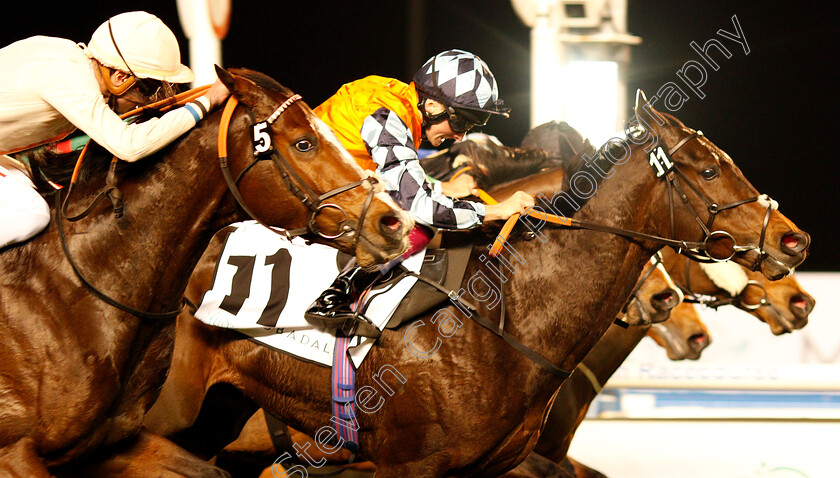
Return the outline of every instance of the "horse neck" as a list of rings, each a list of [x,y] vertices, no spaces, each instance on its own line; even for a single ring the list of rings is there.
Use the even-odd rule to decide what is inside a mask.
[[[618,325],[611,325],[606,332],[596,344],[581,363],[585,364],[595,375],[602,386],[614,374],[625,360],[646,335],[651,326],[633,326],[626,329]],[[592,391],[590,401],[598,392],[590,387]],[[576,370],[576,374],[581,373]]]
[[[522,254],[523,264],[518,266],[509,289],[512,311],[517,305],[522,317],[511,318],[511,331],[525,344],[541,344],[533,347],[558,366],[566,370],[572,370],[601,337],[617,315],[626,297],[630,294],[644,265],[656,248],[650,244],[642,244],[614,235],[581,229],[543,228],[547,241],[518,241],[513,245]],[[663,218],[656,205],[649,207],[656,180],[640,153],[635,155],[626,163],[616,167],[615,174],[601,182],[595,195],[575,214],[575,218],[589,220],[614,227],[649,233],[657,233],[656,226]],[[542,265],[548,256],[553,263],[549,266]],[[535,298],[534,290],[548,291]]]
[[[96,217],[90,217],[76,223],[67,223],[68,242],[73,258],[83,270],[91,270],[94,263],[106,275],[113,275],[112,283],[120,284],[130,280],[132,287],[115,287],[114,298],[142,309],[148,307],[172,308],[179,301],[191,271],[214,233],[224,225],[244,218],[228,193],[216,157],[215,142],[207,141],[205,136],[216,137],[217,120],[202,123],[177,143],[165,151],[163,158],[144,158],[155,163],[141,166],[144,170],[139,174],[125,178],[119,185],[125,201],[125,216],[117,221],[109,210]],[[94,282],[101,285],[104,278],[100,278]],[[73,202],[83,204],[85,199]]]
[[[589,353],[585,359],[558,391],[538,444],[535,451],[550,456],[554,456],[561,452],[565,453],[576,430],[585,416],[592,402],[604,385],[644,337],[649,327],[632,327],[626,330],[617,325],[612,325]],[[595,384],[583,370],[584,365],[594,376]],[[566,449],[557,450],[562,447]]]

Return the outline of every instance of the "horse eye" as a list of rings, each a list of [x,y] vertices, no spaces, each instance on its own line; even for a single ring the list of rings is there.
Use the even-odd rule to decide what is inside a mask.
[[[306,152],[314,148],[314,144],[311,141],[307,140],[300,140],[294,144],[295,148],[300,152]]]
[[[714,179],[718,174],[716,169],[712,168],[707,168],[701,172],[701,175],[704,179],[709,180]]]

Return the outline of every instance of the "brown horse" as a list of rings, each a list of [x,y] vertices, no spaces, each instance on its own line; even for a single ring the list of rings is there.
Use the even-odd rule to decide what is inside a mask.
[[[627,141],[616,141],[597,158],[581,158],[568,164],[562,181],[582,199],[574,220],[595,221],[624,235],[611,235],[581,227],[573,229],[546,227],[535,221],[512,236],[505,250],[517,266],[505,278],[506,316],[505,331],[558,367],[572,371],[609,327],[635,283],[647,259],[662,246],[662,240],[627,232],[673,236],[673,244],[722,258],[735,251],[734,261],[759,268],[770,278],[780,278],[804,260],[809,238],[784,216],[756,200],[758,194],[724,151],[672,116],[657,112],[642,97],[635,108],[639,125]],[[358,415],[361,455],[377,464],[377,476],[494,476],[516,467],[534,447],[547,410],[564,375],[549,373],[471,320],[457,305],[450,305],[396,331],[386,331],[356,373],[356,384],[369,391]],[[234,331],[215,329],[182,314],[172,373],[146,423],[155,430],[170,434],[209,457],[233,438],[221,420],[240,428],[259,405],[308,435],[324,437],[331,423],[329,370],[270,350],[243,339]],[[488,279],[496,276],[484,253],[490,239],[477,234],[467,237],[475,245],[463,286],[478,303],[478,316],[498,319],[500,308]],[[510,185],[507,194],[519,189],[546,195],[545,207],[572,200],[556,194],[561,184],[556,174],[549,171]],[[191,293],[196,294],[209,286],[220,241],[215,241],[192,276]],[[669,192],[676,188],[685,196],[684,207],[679,204],[669,213]],[[659,155],[663,179],[655,176],[645,147]],[[206,396],[208,388],[220,383],[219,397]],[[204,400],[203,419],[195,421]]]
[[[674,288],[674,284],[663,267],[657,267],[658,262],[648,262],[641,275],[631,302],[627,306],[627,316],[635,309],[639,309],[635,314],[644,314],[648,322],[639,322],[647,329],[651,324],[651,317],[657,322],[656,326],[663,326],[676,322],[678,330],[687,330],[699,323],[699,316],[687,314],[669,318],[670,313],[681,297]],[[271,473],[277,473],[277,465],[270,466],[284,451],[295,452],[291,450],[277,450],[271,437],[264,412],[260,409],[248,421],[235,441],[229,445],[217,455],[216,464],[232,472],[240,475],[245,467],[269,467],[262,475],[270,478]],[[295,430],[291,430],[289,446],[293,442],[310,449],[309,457],[316,462],[323,459],[332,464],[340,465],[346,463],[349,458],[349,452],[328,454],[319,453],[313,439]],[[551,474],[542,474],[538,470],[553,470],[559,466],[555,463],[545,463],[544,459],[532,453],[526,460],[505,476],[556,476]],[[371,462],[353,463],[349,469],[373,472],[376,468]],[[633,320],[624,319],[624,323],[633,324]],[[572,463],[567,465],[566,473],[573,467]],[[568,386],[568,380],[561,388]],[[668,295],[668,299],[663,299],[663,295]]]
[[[576,430],[588,410],[589,403],[595,396],[600,385],[593,388],[593,383],[604,384],[644,336],[645,327],[635,327],[623,332],[613,326],[583,361],[594,373],[595,381],[578,370],[563,384],[545,426],[535,451],[557,462],[563,459]],[[691,292],[715,297],[722,304],[732,304],[758,317],[760,309],[774,317],[777,311],[792,309],[801,301],[808,305],[800,312],[806,318],[813,305],[813,298],[799,287],[793,275],[771,282],[758,274],[745,270],[752,280],[756,281],[761,287],[748,287],[735,296],[714,284],[698,265],[665,248],[662,252],[664,265],[677,284],[692,284]],[[666,350],[668,358],[672,360],[697,360],[702,352],[711,342],[711,338],[693,304],[683,303],[672,310],[668,321],[651,326],[646,333]],[[686,280],[685,270],[689,271],[690,277]]]
[[[578,427],[596,394],[627,356],[644,337],[645,333],[666,350],[670,360],[699,359],[703,349],[711,343],[708,331],[693,304],[679,303],[663,322],[625,330],[613,325],[581,364],[592,364],[597,373],[587,365],[579,367],[562,385],[546,422],[536,449],[548,454],[555,462],[533,451],[516,469],[504,474],[504,478],[521,478],[555,476],[583,476],[579,471],[569,474],[568,467],[578,470],[586,466],[570,460],[565,454]],[[259,411],[251,417],[238,438],[219,454],[229,470],[240,469],[243,463],[252,463],[260,458],[266,467],[283,452],[275,449],[263,412]],[[323,458],[339,465],[349,459],[349,454],[318,455],[313,439],[293,430],[290,438],[300,445],[310,442],[313,452],[310,456],[316,461]],[[646,290],[640,288],[639,295],[651,297],[659,292],[659,287],[667,286],[669,279],[653,275]],[[372,471],[371,465],[356,464],[351,469]],[[270,468],[260,475],[269,478],[272,472]]]
[[[636,326],[648,326],[666,321],[674,308],[682,302],[682,294],[663,267],[658,265],[659,261],[655,257],[644,267],[622,316],[616,318],[629,325]]]
[[[163,460],[167,454],[184,453],[147,432],[138,436],[145,412],[157,396],[169,362],[174,334],[174,317],[184,291],[188,277],[213,234],[226,224],[246,218],[245,207],[266,223],[290,228],[307,227],[326,236],[331,232],[345,232],[329,242],[356,255],[362,263],[390,260],[406,248],[405,234],[413,221],[383,193],[379,193],[312,110],[289,91],[264,75],[247,70],[219,71],[219,75],[239,103],[230,123],[228,170],[234,176],[245,171],[236,188],[243,201],[239,206],[227,186],[215,152],[222,111],[213,113],[183,138],[156,155],[136,163],[121,163],[115,172],[125,203],[124,215],[115,219],[108,207],[97,206],[85,220],[64,225],[61,238],[56,218],[45,232],[28,243],[9,248],[0,257],[0,324],[3,330],[0,354],[0,476],[44,477],[71,472],[70,465],[86,459],[96,450],[112,446],[133,456],[147,452]],[[207,465],[180,455],[158,469],[150,462],[148,474],[159,477],[163,469],[191,476],[206,472]],[[275,112],[273,124],[260,129],[262,136],[273,143],[273,150],[256,161],[251,136],[252,114],[260,121]],[[75,197],[79,204],[90,202],[104,183],[105,171],[86,182],[79,182]],[[120,471],[139,477],[143,472],[114,462],[78,474],[97,477]],[[63,240],[78,270],[78,275],[61,253]],[[84,275],[105,299],[79,283]],[[308,195],[309,208],[297,197]],[[96,165],[95,158],[88,158],[85,165]],[[328,240],[312,233],[315,240]]]
[[[711,337],[707,328],[700,318],[699,314],[694,304],[683,302],[671,311],[671,316],[669,320],[659,324],[654,324],[649,330],[647,335],[666,350],[667,357],[671,360],[698,360],[702,352],[711,342]]]
[[[689,303],[682,303],[672,310],[670,318],[661,324],[655,324],[649,328],[636,327],[623,331],[613,326],[583,361],[594,374],[588,377],[579,368],[561,387],[535,451],[555,461],[563,460],[576,430],[586,413],[600,386],[608,380],[644,336],[643,331],[665,349],[670,360],[699,359],[702,352],[711,342],[711,338],[694,305]],[[755,290],[743,291],[750,295],[740,299],[747,305],[745,311],[755,315],[759,309],[782,310],[787,308],[800,297],[811,297],[799,287],[792,275],[774,282],[769,282],[764,278],[751,274],[762,286],[760,296],[753,296]],[[704,272],[692,262],[689,269],[691,276],[689,283],[698,285],[692,290],[698,294],[714,295],[718,300],[744,308],[735,297],[716,286],[710,287],[704,284],[712,282]],[[668,270],[674,273],[686,270],[683,266],[676,267],[684,258],[669,251],[663,251],[663,263]],[[748,304],[760,304],[758,309],[751,309]]]
[[[581,363],[586,366],[577,368],[559,390],[547,418],[534,452],[556,463],[563,461],[576,431],[586,414],[592,401],[607,381],[650,330],[649,326],[623,328],[613,324]],[[677,327],[681,327],[693,325],[695,318],[688,314],[679,314],[679,305],[672,313],[671,317],[660,325],[676,323]],[[529,476],[520,474],[505,474],[504,477]]]
[[[664,263],[669,273],[677,284],[686,290],[687,301],[694,295],[698,296],[696,300],[709,306],[714,307],[730,303],[767,323],[774,335],[780,335],[800,329],[807,324],[809,315],[815,305],[815,299],[801,288],[793,275],[772,282],[756,272],[744,269],[748,281],[743,289],[734,294],[719,285],[695,262],[689,261],[669,250],[663,250]]]

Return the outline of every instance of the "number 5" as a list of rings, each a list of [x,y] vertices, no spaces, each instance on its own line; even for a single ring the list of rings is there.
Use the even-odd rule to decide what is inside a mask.
[[[267,121],[263,121],[255,124],[252,128],[254,150],[256,154],[264,153],[270,149],[271,145],[271,138],[267,131],[268,125]]]

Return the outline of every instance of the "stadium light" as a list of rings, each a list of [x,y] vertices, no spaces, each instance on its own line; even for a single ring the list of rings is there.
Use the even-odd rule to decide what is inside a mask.
[[[624,73],[629,62],[629,46],[641,43],[641,39],[626,33],[626,0],[511,0],[515,11],[526,25],[531,27],[531,127],[553,120],[566,121],[596,144],[610,138],[621,126],[628,113]]]
[[[602,144],[612,137],[618,128],[618,64],[613,61],[571,61],[566,64],[565,74],[567,78],[566,94],[563,101],[565,113],[565,121],[577,129],[595,145]]]

